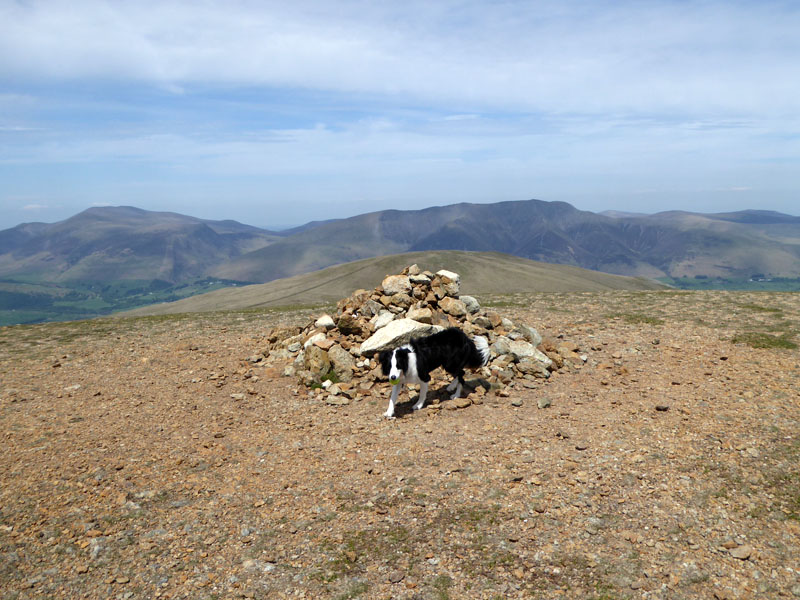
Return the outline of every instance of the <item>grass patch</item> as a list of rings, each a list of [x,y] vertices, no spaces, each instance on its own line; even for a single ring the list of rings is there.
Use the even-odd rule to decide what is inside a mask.
[[[450,576],[443,574],[435,577],[431,584],[437,599],[442,600],[449,600],[450,598],[449,589],[453,586],[453,581]]]
[[[639,313],[613,313],[606,315],[606,318],[612,319],[615,318],[619,318],[629,324],[638,325],[646,324],[649,325],[662,325],[666,322],[663,319]]]
[[[777,336],[761,332],[746,332],[734,336],[731,341],[735,344],[739,343],[743,343],[753,348],[760,349],[797,349],[798,345],[790,338],[794,337],[788,333]]]
[[[746,309],[756,312],[765,313],[780,313],[783,311],[779,308],[762,306],[754,303],[747,303],[745,304],[740,304],[739,307]]]

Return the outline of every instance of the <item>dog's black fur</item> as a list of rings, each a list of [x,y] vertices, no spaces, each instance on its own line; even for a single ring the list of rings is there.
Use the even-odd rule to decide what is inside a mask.
[[[408,343],[409,348],[404,346],[393,350],[386,350],[380,353],[379,360],[384,375],[388,377],[391,366],[391,353],[396,352],[397,366],[403,373],[407,372],[409,354],[413,351],[416,355],[416,375],[422,382],[429,382],[431,378],[430,373],[440,366],[463,384],[465,368],[475,369],[486,365],[486,359],[478,349],[473,341],[461,330],[456,327],[452,327],[426,337],[413,339]]]

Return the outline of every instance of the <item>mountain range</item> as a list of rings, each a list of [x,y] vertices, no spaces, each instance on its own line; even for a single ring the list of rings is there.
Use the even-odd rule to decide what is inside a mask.
[[[156,299],[174,299],[176,286],[190,286],[177,295],[191,295],[204,288],[189,284],[263,283],[369,257],[430,250],[454,250],[501,253],[543,262],[575,266],[613,274],[659,278],[800,278],[800,217],[760,210],[710,214],[673,211],[649,215],[617,212],[597,213],[579,210],[567,203],[529,200],[488,204],[465,203],[415,210],[385,210],[332,221],[314,221],[292,230],[276,232],[231,221],[211,221],[173,213],[147,211],[131,207],[93,207],[59,223],[27,223],[0,232],[0,309],[24,310],[26,294],[46,303],[46,299],[84,294],[88,312],[115,308],[123,296],[129,307]],[[103,290],[105,306],[91,308],[91,294]]]

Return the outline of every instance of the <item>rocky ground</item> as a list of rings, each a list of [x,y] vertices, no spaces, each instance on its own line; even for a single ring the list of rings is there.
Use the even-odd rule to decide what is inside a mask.
[[[264,332],[278,324],[304,323],[310,314],[265,312],[98,321],[0,329],[0,417],[3,455],[0,464],[0,586],[1,598],[591,598],[800,598],[800,353],[793,346],[800,328],[800,294],[700,292],[615,292],[480,298],[481,302],[552,337],[573,341],[588,358],[584,365],[555,372],[548,380],[516,382],[507,395],[473,393],[471,405],[410,412],[410,401],[400,405],[397,420],[383,419],[390,386],[342,406],[332,406],[274,368],[247,360],[264,348]]]

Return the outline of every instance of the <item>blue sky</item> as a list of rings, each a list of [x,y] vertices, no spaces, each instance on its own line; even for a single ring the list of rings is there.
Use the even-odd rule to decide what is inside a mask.
[[[0,229],[29,221],[55,222],[97,205],[126,205],[275,227],[390,208],[418,208],[462,202],[492,202],[533,198],[566,201],[581,209],[650,212],[675,209],[709,212],[755,208],[800,213],[800,2],[760,1],[417,1],[206,1],[0,0]]]

